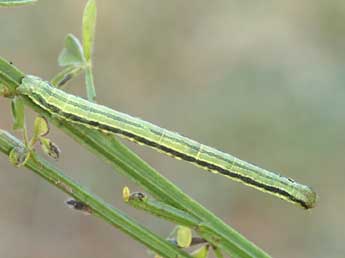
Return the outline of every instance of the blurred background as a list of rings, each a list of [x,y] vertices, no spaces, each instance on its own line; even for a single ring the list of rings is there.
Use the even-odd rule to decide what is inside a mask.
[[[345,123],[345,2],[337,0],[325,1],[184,1],[98,1],[97,29],[94,56],[94,74],[99,103],[144,119],[230,153],[267,169],[279,172],[313,187],[319,195],[318,207],[308,211],[222,177],[208,173],[187,163],[172,159],[147,148],[123,141],[155,168],[189,194],[274,257],[345,257],[345,202],[344,139]],[[0,257],[15,258],[68,257],[149,257],[146,248],[99,219],[74,212],[63,205],[68,196],[49,185],[30,171],[14,169],[4,155],[0,155]],[[0,10],[1,37],[0,42],[0,55],[9,60],[25,72],[49,79],[62,69],[57,66],[57,56],[61,51],[66,33],[73,33],[80,38],[82,13],[86,0],[39,1],[33,6]],[[173,225],[127,206],[121,200],[122,186],[127,185],[133,190],[141,190],[127,179],[114,172],[110,166],[81,147],[61,132],[53,128],[50,136],[62,149],[62,156],[57,163],[66,173],[115,206],[123,210],[159,234],[167,237]],[[11,131],[10,101],[0,98],[0,128]],[[81,77],[69,85],[68,91],[85,97],[85,85]],[[35,114],[30,113],[29,122],[33,120]]]

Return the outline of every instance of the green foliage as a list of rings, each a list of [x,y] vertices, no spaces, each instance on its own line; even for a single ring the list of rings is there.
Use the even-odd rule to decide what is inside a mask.
[[[72,33],[68,35],[65,40],[65,46],[60,55],[58,59],[59,65],[66,68],[60,73],[52,79],[52,84],[58,87],[62,86],[69,80],[76,76],[83,70],[85,74],[85,81],[87,96],[90,101],[95,101],[96,95],[92,71],[92,65],[91,56],[92,54],[95,36],[96,14],[97,13],[96,6],[96,2],[93,0],[89,0],[86,5],[84,11],[82,24],[83,46],[80,42]]]
[[[59,56],[58,61],[59,65],[65,67],[65,69],[55,76],[51,81],[52,84],[58,87],[64,86],[70,80],[78,75],[83,71],[89,73],[89,69],[88,64],[84,55],[83,47],[77,37],[72,34],[68,34],[65,40],[65,45]],[[94,98],[94,94],[90,92],[89,99]],[[89,86],[90,82],[86,81],[87,88],[91,87]]]
[[[195,258],[207,258],[209,253],[209,245],[205,245],[201,247],[193,252],[192,251],[192,256]]]
[[[84,65],[85,64],[85,60],[82,46],[78,39],[72,34],[68,34],[65,40],[65,46],[60,54],[58,58],[58,62],[60,66],[73,66],[80,67]]]
[[[105,203],[98,197],[94,194],[89,192],[84,188],[76,183],[65,175],[51,164],[37,155],[33,153],[25,164],[25,166],[56,187],[57,187],[77,200],[82,202],[89,207],[91,212],[105,221],[123,231],[135,239],[151,248],[156,252],[167,257],[176,258],[174,257],[188,258],[192,257],[175,246],[151,232],[142,226],[122,212]],[[7,155],[14,155],[14,150],[22,150],[26,148],[20,141],[10,134],[0,129],[0,151]]]
[[[82,66],[85,64],[85,60],[83,50],[83,48],[80,43],[78,39],[72,34],[68,34],[65,40],[65,46],[62,50],[59,56],[58,61],[59,65],[64,66]]]
[[[95,0],[89,0],[86,5],[84,10],[83,19],[82,36],[83,34],[83,46],[85,58],[87,62],[91,62],[91,58],[93,49],[95,35],[96,15],[97,15],[96,2]]]
[[[30,4],[35,2],[38,0],[0,0],[0,8],[1,6],[8,7],[13,7],[23,5]]]
[[[96,97],[96,93],[94,85],[93,75],[92,72],[91,67],[90,65],[86,67],[85,72],[85,81],[87,94],[88,100],[94,102]]]
[[[189,247],[192,241],[192,232],[190,228],[183,226],[178,226],[177,230],[176,231],[176,237],[177,245],[182,248],[186,248]]]
[[[24,117],[24,104],[22,99],[18,97],[16,97],[12,99],[11,103],[13,122],[13,129],[15,130],[24,128],[24,122],[25,124]]]
[[[9,154],[9,159],[10,163],[19,168],[20,167],[24,166],[30,157],[30,150],[23,146],[14,146],[11,150]]]
[[[85,69],[85,80],[88,99],[91,101],[95,101],[96,96],[96,92],[94,84],[92,69],[92,65],[91,58],[95,37],[96,13],[97,13],[96,6],[96,0],[89,0],[85,7],[83,17],[83,23],[82,27],[84,55],[85,59],[86,59],[87,65]]]
[[[34,124],[34,139],[42,137],[48,134],[49,132],[49,128],[47,120],[43,117],[40,117],[40,116],[36,118]]]

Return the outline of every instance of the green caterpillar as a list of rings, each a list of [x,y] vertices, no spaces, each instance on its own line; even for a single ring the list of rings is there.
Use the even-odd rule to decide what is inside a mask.
[[[23,78],[22,83],[17,89],[18,94],[27,96],[33,102],[51,114],[61,119],[66,120],[72,123],[80,124],[98,130],[119,135],[125,138],[150,147],[174,157],[180,159],[187,161],[207,170],[227,177],[258,189],[262,191],[270,193],[280,198],[299,205],[306,209],[314,207],[316,200],[316,194],[310,187],[298,183],[291,179],[266,170],[241,160],[229,154],[220,151],[216,149],[202,144],[176,133],[162,128],[138,118],[116,111],[104,106],[90,102],[81,98],[67,93],[52,86],[47,82],[35,76],[29,75]]]

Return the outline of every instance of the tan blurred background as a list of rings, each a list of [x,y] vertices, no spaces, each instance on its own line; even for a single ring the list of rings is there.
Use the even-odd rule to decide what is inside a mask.
[[[275,170],[313,187],[319,194],[319,204],[314,210],[307,211],[219,176],[207,173],[187,163],[172,159],[149,149],[125,142],[154,167],[184,190],[274,257],[345,257],[345,200],[344,141],[345,119],[345,1],[327,1],[182,1],[98,1],[98,13],[96,43],[94,55],[94,72],[99,102],[181,133],[271,170]],[[0,257],[54,258],[101,257],[148,257],[145,247],[98,219],[73,212],[63,204],[68,197],[29,171],[13,169],[5,156],[0,155]],[[86,1],[77,0],[41,1],[33,6],[0,10],[0,55],[10,60],[25,72],[50,79],[60,70],[56,61],[67,32],[80,36],[82,11]],[[156,232],[166,237],[173,225],[125,206],[121,200],[121,189],[128,184],[132,190],[140,190],[127,179],[113,172],[112,168],[54,128],[50,137],[63,149],[62,158],[56,163],[68,174],[117,207],[124,210]],[[10,101],[0,98],[0,127],[11,131]],[[70,84],[69,92],[83,96],[85,91],[82,78]]]

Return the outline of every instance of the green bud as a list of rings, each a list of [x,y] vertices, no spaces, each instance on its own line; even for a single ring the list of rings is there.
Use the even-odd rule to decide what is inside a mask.
[[[49,156],[57,160],[59,157],[61,152],[58,146],[49,139],[48,138],[40,137],[40,140],[42,151]]]
[[[28,160],[30,156],[30,151],[26,148],[20,147],[16,147],[12,149],[9,155],[9,160],[14,166],[19,167],[24,166]]]

